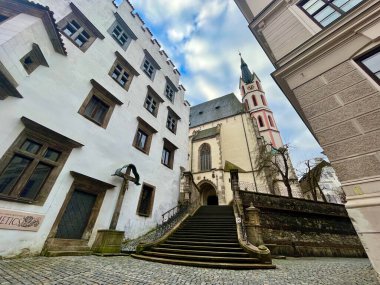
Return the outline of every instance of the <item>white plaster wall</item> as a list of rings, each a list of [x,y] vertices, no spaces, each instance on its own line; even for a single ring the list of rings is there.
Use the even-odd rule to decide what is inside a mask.
[[[0,200],[0,208],[24,211],[45,215],[45,219],[38,232],[31,232],[8,230],[0,230],[1,241],[0,256],[8,256],[18,254],[23,250],[34,254],[39,253],[54,222],[73,180],[69,172],[75,171],[117,186],[107,192],[90,240],[91,245],[97,229],[108,229],[113,212],[121,183],[121,178],[110,176],[118,168],[128,163],[135,164],[140,175],[140,181],[154,185],[156,189],[152,216],[147,218],[136,215],[136,210],[141,187],[131,184],[124,200],[117,229],[125,230],[127,238],[133,238],[151,229],[161,218],[161,214],[177,204],[179,188],[180,167],[187,166],[188,126],[189,107],[185,106],[183,89],[176,94],[174,104],[166,100],[160,105],[157,118],[153,117],[143,106],[148,83],[164,98],[165,74],[178,86],[179,82],[179,75],[173,71],[173,67],[159,51],[159,46],[151,41],[151,36],[141,28],[141,21],[130,14],[131,9],[126,3],[118,8],[118,12],[139,39],[132,41],[125,53],[106,31],[115,20],[113,13],[116,9],[110,0],[97,1],[96,7],[91,0],[73,1],[105,37],[104,41],[97,38],[85,53],[80,50],[63,36],[68,55],[64,56],[55,52],[52,46],[41,20],[31,16],[22,14],[0,24],[0,60],[17,82],[18,88],[24,99],[9,97],[0,102],[0,155],[1,157],[24,128],[19,118],[24,116],[83,144],[84,147],[73,150],[56,181],[46,201],[43,206],[30,205]],[[81,116],[78,111],[84,100],[92,88],[89,80],[93,78],[124,103],[120,106],[116,106],[106,129],[100,127]],[[114,53],[117,49],[141,75],[133,78],[128,93],[107,75],[116,58]],[[158,131],[153,137],[149,156],[135,149],[132,145],[137,126],[136,116],[142,117]],[[32,43],[38,43],[50,67],[39,66],[32,74],[28,75],[19,61],[31,48]],[[144,54],[143,49],[147,49],[163,69],[157,71],[153,83],[140,69]],[[164,136],[179,148],[175,153],[173,171],[160,163]],[[39,2],[51,8],[57,21],[70,12],[69,1],[58,1],[47,0]],[[166,128],[167,106],[169,106],[181,117],[175,135]]]

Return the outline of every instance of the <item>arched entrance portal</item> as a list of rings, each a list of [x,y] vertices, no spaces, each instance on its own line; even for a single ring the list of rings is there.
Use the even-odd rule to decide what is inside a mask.
[[[201,192],[202,202],[203,205],[219,205],[219,200],[216,191],[215,187],[212,183],[208,182],[204,182],[199,185],[199,187]]]

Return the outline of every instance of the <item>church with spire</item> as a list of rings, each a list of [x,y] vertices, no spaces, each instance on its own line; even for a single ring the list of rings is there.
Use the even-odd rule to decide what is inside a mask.
[[[258,170],[258,157],[260,153],[260,145],[269,144],[276,148],[282,147],[283,143],[272,112],[268,105],[263,88],[257,75],[249,70],[248,66],[241,57],[241,77],[239,83],[241,99],[232,93],[217,98],[191,107],[190,112],[189,141],[189,156],[188,169],[192,173],[194,181],[200,190],[203,205],[226,205],[232,202],[233,196],[230,183],[230,169],[239,169],[239,185],[241,190],[245,190],[277,195],[287,195],[280,183],[274,183],[263,170]],[[293,197],[300,197],[299,185],[294,185]],[[294,176],[294,170],[290,170]]]

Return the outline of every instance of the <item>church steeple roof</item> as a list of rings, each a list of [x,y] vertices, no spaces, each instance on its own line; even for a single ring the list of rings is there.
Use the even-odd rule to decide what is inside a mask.
[[[241,60],[241,65],[242,79],[244,83],[248,84],[253,82],[253,75],[250,71],[247,64],[246,64],[241,56],[241,53],[239,53]]]

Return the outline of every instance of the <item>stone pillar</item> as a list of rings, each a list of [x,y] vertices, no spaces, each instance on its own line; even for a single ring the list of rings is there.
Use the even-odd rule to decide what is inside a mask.
[[[246,210],[246,216],[247,222],[246,220],[247,235],[248,241],[252,244],[256,246],[262,245],[263,243],[261,228],[260,219],[260,210],[252,205],[254,204],[252,202],[249,207]]]

